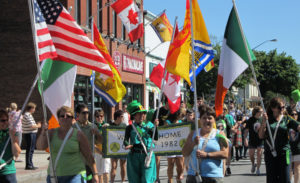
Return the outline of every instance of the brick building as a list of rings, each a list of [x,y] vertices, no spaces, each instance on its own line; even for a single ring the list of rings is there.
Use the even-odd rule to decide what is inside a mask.
[[[145,105],[145,66],[144,37],[133,43],[130,43],[127,33],[121,21],[110,7],[106,5],[109,0],[61,0],[62,4],[66,7],[74,18],[90,37],[90,19],[87,17],[93,17],[109,51],[121,75],[122,80],[127,90],[127,94],[119,104],[113,108],[109,107],[100,97],[95,94],[95,109],[100,107],[104,109],[106,113],[107,120],[111,118],[115,109],[121,109],[123,103],[127,103],[134,99],[136,99]],[[0,98],[1,102],[0,107],[3,108],[8,106],[12,101],[22,105],[32,84],[37,72],[34,53],[30,20],[28,6],[28,2],[23,0],[9,1],[11,0],[2,0],[0,8],[0,61],[1,65],[0,70],[0,85],[2,85]],[[74,88],[74,106],[82,102],[91,106],[91,86],[89,80],[90,70],[78,66],[76,82]],[[38,104],[37,112],[41,120],[41,99],[36,89],[30,100]],[[143,10],[143,5],[140,0],[136,0],[136,4]]]

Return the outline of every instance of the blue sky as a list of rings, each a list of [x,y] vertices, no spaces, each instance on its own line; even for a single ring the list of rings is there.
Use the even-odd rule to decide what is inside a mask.
[[[277,42],[267,42],[256,49],[267,52],[274,49],[277,49],[278,53],[286,52],[286,54],[292,56],[300,65],[300,35],[300,0],[289,0],[285,1],[279,0],[236,0],[236,4],[244,32],[252,48],[267,40],[277,39]],[[225,28],[230,11],[232,7],[232,0],[197,0],[203,15],[209,35],[217,36],[217,41],[222,41]],[[144,9],[150,11],[155,14],[158,14],[166,8],[166,13],[171,23],[173,24],[176,16],[178,16],[179,27],[183,26],[186,0],[144,0]]]

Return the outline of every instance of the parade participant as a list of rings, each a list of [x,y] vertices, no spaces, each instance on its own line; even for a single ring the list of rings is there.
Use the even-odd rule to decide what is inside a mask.
[[[292,155],[291,159],[292,164],[290,172],[290,176],[292,179],[292,175],[294,175],[294,183],[299,183],[300,179],[300,142],[299,133],[291,129],[290,132],[290,143]],[[298,113],[295,108],[290,110],[289,109],[288,113],[292,118],[298,121],[299,121]]]
[[[95,159],[98,172],[99,182],[102,183],[108,183],[109,181],[109,175],[111,168],[111,159],[109,158],[103,158],[102,155],[103,155],[102,148],[102,143],[98,143],[96,144],[95,145]],[[103,128],[104,128],[110,125],[104,121],[104,111],[101,107],[101,109],[95,111],[94,115],[95,115],[96,122],[95,123],[98,128],[98,129],[102,135]]]
[[[159,110],[159,114],[158,118],[159,122],[159,126],[164,126],[166,124],[166,120],[168,116],[170,111],[169,110],[168,100],[166,96],[164,96],[165,98],[164,102],[164,106],[160,107]],[[160,156],[155,156],[156,160],[156,165],[157,177],[156,182],[159,183],[160,183],[159,175],[160,171]],[[156,116],[158,110],[156,110],[153,115],[153,117],[151,121],[153,122],[151,123],[154,123]]]
[[[20,116],[21,110],[17,110],[17,104],[15,103],[11,103],[10,105],[11,111],[9,113],[9,121],[10,129],[14,128],[15,129],[17,134],[18,134],[19,140],[19,146],[21,146],[22,138],[22,117],[23,119],[22,115]],[[20,118],[18,121],[19,115],[20,117]]]
[[[266,167],[267,183],[289,183],[290,181],[289,173],[290,153],[290,148],[288,136],[288,131],[291,129],[298,131],[300,130],[300,125],[295,120],[288,116],[284,115],[285,103],[280,97],[276,97],[271,99],[267,110],[267,114],[264,113],[261,127],[259,130],[259,136],[261,139],[265,139],[265,146],[264,144],[265,151],[264,156]],[[266,129],[266,120],[269,121],[272,137],[270,137],[269,138],[269,133]],[[273,149],[271,141],[270,141],[273,136],[275,149]]]
[[[197,164],[200,160],[199,168],[200,166],[200,174],[202,178],[203,183],[217,182],[216,183],[222,182],[223,174],[223,164],[222,159],[226,159],[228,155],[228,146],[227,139],[224,133],[218,130],[213,128],[213,123],[215,123],[215,119],[216,115],[214,110],[205,105],[198,108],[201,115],[200,120],[201,124],[201,128],[198,129],[200,136],[196,136],[196,130],[191,131],[184,146],[182,150],[184,157],[190,156],[190,160],[187,178],[186,183],[195,183],[198,175],[196,174],[197,170]]]
[[[252,111],[252,115],[249,119],[245,121],[246,125],[244,135],[245,144],[247,144],[249,148],[249,153],[250,159],[252,164],[251,173],[254,173],[256,168],[256,174],[259,175],[260,175],[260,168],[262,155],[263,141],[264,140],[260,139],[258,135],[259,129],[261,125],[261,119],[263,112],[262,108],[260,106],[256,106]],[[257,158],[257,164],[255,164],[255,152],[256,150]],[[249,143],[247,137],[249,131]]]
[[[187,109],[186,112],[186,117],[184,121],[185,122],[194,122],[195,121],[194,117],[195,117],[194,115],[194,111],[190,109]]]
[[[77,128],[80,132],[81,130],[87,138],[89,143],[90,148],[91,146],[91,150],[94,145],[93,142],[93,135],[95,135],[95,144],[101,143],[102,141],[102,137],[97,127],[90,122],[88,121],[89,115],[89,111],[87,105],[83,104],[79,104],[76,108],[76,114],[78,118],[76,122],[73,126],[73,128]],[[92,173],[89,166],[87,165],[86,164],[86,169],[87,177],[90,177],[91,173]],[[88,180],[88,182],[91,182],[91,180]]]
[[[156,171],[155,156],[153,152],[149,168],[145,166],[145,160],[151,145],[155,146],[152,142],[152,136],[154,132],[153,129],[155,124],[158,127],[159,121],[155,119],[154,123],[149,123],[145,124],[144,119],[146,118],[146,114],[147,110],[145,110],[141,104],[135,100],[128,105],[127,109],[130,114],[133,121],[132,125],[127,126],[125,131],[125,135],[124,142],[125,149],[131,149],[127,156],[127,175],[129,183],[153,183],[156,179]],[[158,141],[158,132],[156,127],[154,139]]]
[[[126,126],[130,124],[131,124],[130,116],[127,110],[127,104],[124,104],[122,108],[124,114],[122,115],[124,115],[123,122]]]
[[[32,161],[33,157],[34,150],[36,145],[36,137],[38,129],[39,128],[41,127],[41,122],[37,122],[37,124],[32,116],[35,111],[36,107],[36,104],[29,102],[26,107],[25,112],[24,116],[23,114],[22,125],[22,129],[26,143],[26,163],[25,170],[34,170],[38,168],[34,166]]]
[[[21,150],[19,144],[18,135],[15,129],[9,129],[9,124],[8,120],[9,118],[8,114],[6,110],[1,109],[0,112],[0,165],[0,177],[1,183],[17,183],[16,174],[16,170],[14,158],[17,158],[21,152]],[[8,143],[7,145],[5,144]]]
[[[242,144],[243,146],[242,139],[243,141],[242,136],[242,117],[241,115],[237,115],[237,121],[235,125],[232,129],[235,133],[235,134],[233,138],[233,145],[235,148],[236,160],[238,161],[240,161],[238,160],[242,158]]]
[[[80,131],[75,128],[72,128],[72,122],[74,119],[74,114],[72,108],[65,106],[63,106],[57,110],[57,114],[58,120],[60,127],[52,129],[48,132],[49,136],[52,161],[54,163],[55,173],[57,177],[58,183],[80,183],[85,182],[85,165],[82,159],[82,154],[85,161],[90,167],[93,173],[93,178],[94,182],[98,182],[98,179],[96,165],[87,139],[85,135]],[[40,135],[37,141],[37,148],[41,150],[45,150],[48,146],[46,132],[47,134],[47,126],[48,125],[44,124]],[[51,177],[54,175],[52,171],[51,159],[48,168],[47,183],[51,183]]]
[[[224,105],[223,109],[223,113],[225,121],[227,121],[227,127],[226,125],[227,131],[226,129],[227,133],[226,134],[228,139],[231,139],[231,141],[229,143],[228,157],[226,161],[226,170],[225,174],[226,176],[230,176],[231,174],[231,169],[230,167],[231,161],[233,154],[233,147],[232,143],[234,134],[233,129],[232,129],[235,124],[235,121],[232,115],[228,114],[228,109],[226,105]]]
[[[167,172],[168,176],[168,183],[172,183],[173,181],[173,173],[174,165],[176,162],[176,168],[177,174],[176,179],[177,183],[181,183],[182,178],[183,180],[184,166],[184,159],[182,155],[176,155],[172,156],[168,156],[167,160],[168,162]],[[183,110],[182,108],[180,109],[174,113],[169,115],[166,121],[166,122],[168,125],[182,123],[181,116],[182,110]]]
[[[126,158],[118,158],[120,159],[115,158],[111,158],[111,173],[110,175],[111,179],[111,183],[113,183],[115,179],[116,174],[117,166],[118,161],[120,160],[120,164],[121,170],[120,168],[121,180],[123,182],[125,182],[126,168]],[[122,123],[124,116],[124,115],[123,111],[119,110],[117,110],[114,114],[114,123],[113,121],[112,126],[116,126],[125,127],[127,126],[123,123]]]

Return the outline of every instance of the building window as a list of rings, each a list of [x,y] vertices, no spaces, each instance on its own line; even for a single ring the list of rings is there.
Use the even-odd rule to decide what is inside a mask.
[[[126,40],[126,30],[124,25],[122,23],[122,40]]]
[[[127,83],[123,83],[126,88],[127,93],[126,94],[122,101],[123,105],[124,103],[128,104],[134,100],[136,100],[142,104],[142,105],[144,104],[143,95],[143,85],[137,84]]]
[[[113,21],[113,31],[112,29],[114,36],[112,37],[117,37],[117,15],[114,10],[112,10],[112,14],[113,18],[112,17]]]
[[[91,121],[92,119],[92,89],[90,81],[90,77],[87,76],[77,75],[74,87],[74,107],[76,110],[77,105],[81,103],[87,104],[90,112],[89,120]],[[102,108],[104,110],[105,114],[105,120],[108,121],[107,119],[110,119],[111,113],[111,107],[96,93],[95,92],[94,99],[94,104],[95,110]]]
[[[76,8],[74,9],[76,9],[76,13],[75,14],[76,20],[79,25],[81,24],[81,0],[76,0],[76,5],[75,3]]]
[[[150,61],[149,66],[149,74],[151,74],[154,67],[158,65],[154,63],[151,63]]]
[[[92,18],[91,20],[92,12],[92,0],[87,0],[86,3],[87,3],[86,6],[86,27],[87,27],[91,28],[91,24]]]
[[[100,32],[102,32],[102,20],[103,16],[102,11],[103,6],[102,5],[102,0],[97,0],[97,7],[98,5],[97,14],[97,27],[98,27]]]

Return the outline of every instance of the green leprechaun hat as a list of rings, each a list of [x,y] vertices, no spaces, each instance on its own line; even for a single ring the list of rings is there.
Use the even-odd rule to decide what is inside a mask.
[[[300,91],[297,89],[293,91],[292,90],[291,97],[294,101],[295,102],[296,102],[300,101]]]
[[[142,105],[136,100],[132,101],[129,105],[128,103],[127,110],[130,114],[131,115],[133,115],[139,112],[143,112],[146,113],[147,111],[148,110],[144,109]]]

